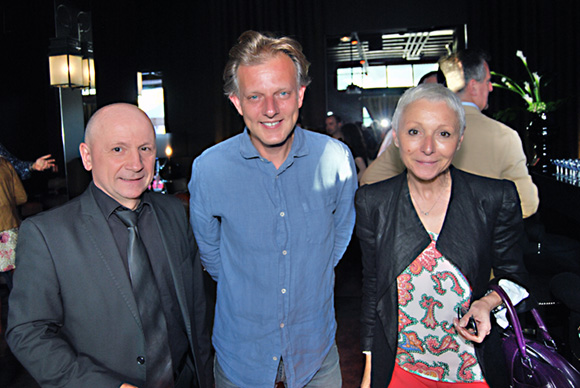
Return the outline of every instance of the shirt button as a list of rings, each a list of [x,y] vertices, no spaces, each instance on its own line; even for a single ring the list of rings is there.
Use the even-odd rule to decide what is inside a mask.
[[[143,365],[145,362],[145,358],[141,356],[137,357],[137,360],[136,360],[139,365]]]
[[[280,328],[284,328],[285,324],[284,326],[284,323],[281,323],[280,326]]]
[[[273,360],[276,361],[279,359],[277,357],[273,357]]]
[[[283,212],[280,212],[280,216],[283,217],[285,216],[285,212],[281,211]]]
[[[286,289],[282,289],[281,291],[284,295],[285,294],[287,290]]]
[[[287,251],[285,250],[283,250],[282,254],[285,255],[287,255]]]

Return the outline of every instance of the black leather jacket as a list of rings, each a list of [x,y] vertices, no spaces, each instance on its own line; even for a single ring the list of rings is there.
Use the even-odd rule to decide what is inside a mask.
[[[406,171],[394,178],[360,188],[356,195],[357,235],[361,243],[363,266],[362,337],[362,350],[372,350],[372,387],[387,387],[390,381],[395,362],[398,328],[397,276],[432,242],[412,204],[408,188]],[[481,298],[488,289],[492,267],[495,275],[494,282],[501,278],[506,278],[525,286],[527,277],[522,257],[523,223],[519,198],[513,182],[476,176],[451,167],[452,187],[451,196],[444,223],[436,244],[437,248],[445,257],[456,265],[469,281],[473,291],[473,300]],[[495,327],[482,344],[476,344],[476,353],[489,387],[507,387],[506,367],[500,347],[499,330]]]

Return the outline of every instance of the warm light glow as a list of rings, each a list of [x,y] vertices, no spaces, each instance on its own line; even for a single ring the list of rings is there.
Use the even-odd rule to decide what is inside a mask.
[[[351,43],[353,45],[355,45],[359,43],[357,40],[352,40]]]
[[[88,95],[95,94],[95,77],[94,58],[83,58],[82,63],[83,82],[82,85],[84,89],[83,91],[83,95]]]
[[[351,36],[342,36],[340,39],[341,42],[345,43],[349,42],[351,38],[349,37]]]
[[[96,87],[95,68],[94,58],[89,58],[89,68],[90,82],[89,86],[90,88],[94,88]]]
[[[88,58],[84,58],[82,62],[83,76],[83,87],[85,87],[85,88],[90,86],[90,69],[89,60]]]
[[[82,57],[73,55],[68,55],[64,55],[50,56],[49,59],[50,81],[52,86],[67,87],[79,87],[83,85],[83,68]]]
[[[168,158],[170,158],[173,152],[172,147],[168,145],[165,149],[165,153]]]
[[[142,72],[137,72],[137,83],[138,95],[140,96],[142,95],[143,85]]]

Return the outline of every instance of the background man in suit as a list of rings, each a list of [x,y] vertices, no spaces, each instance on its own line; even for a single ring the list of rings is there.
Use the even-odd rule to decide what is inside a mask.
[[[439,60],[440,67],[444,74],[449,88],[460,97],[466,113],[466,128],[462,145],[455,155],[453,165],[458,168],[468,172],[492,178],[512,180],[515,184],[521,201],[523,217],[528,218],[536,212],[539,204],[538,191],[527,169],[526,160],[521,141],[517,132],[505,125],[484,115],[481,111],[487,108],[489,94],[492,90],[491,77],[486,55],[480,50],[470,49],[459,51]],[[392,143],[367,169],[361,180],[361,184],[367,184],[384,180],[399,174],[405,169],[400,159],[398,149]]]
[[[212,387],[209,338],[206,325],[206,309],[201,266],[189,224],[182,203],[171,197],[145,191],[153,178],[156,149],[154,128],[145,113],[130,104],[113,104],[100,109],[89,121],[80,151],[85,168],[93,173],[93,182],[84,193],[63,206],[25,220],[20,230],[17,257],[18,267],[10,300],[7,340],[14,354],[42,387]],[[138,234],[122,221],[121,214],[131,214],[137,217]],[[134,268],[137,245],[147,252],[139,251],[148,270]],[[153,304],[161,307],[147,314],[144,306]],[[149,276],[149,282],[141,282],[143,275]],[[137,285],[144,286],[137,292]]]

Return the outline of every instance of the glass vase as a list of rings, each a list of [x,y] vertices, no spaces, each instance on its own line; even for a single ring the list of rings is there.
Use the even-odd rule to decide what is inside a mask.
[[[532,149],[533,157],[530,166],[534,169],[540,171],[547,171],[550,165],[550,142],[552,135],[550,125],[548,119],[548,115],[544,112],[540,113],[531,113],[529,124],[525,127],[532,145]]]

